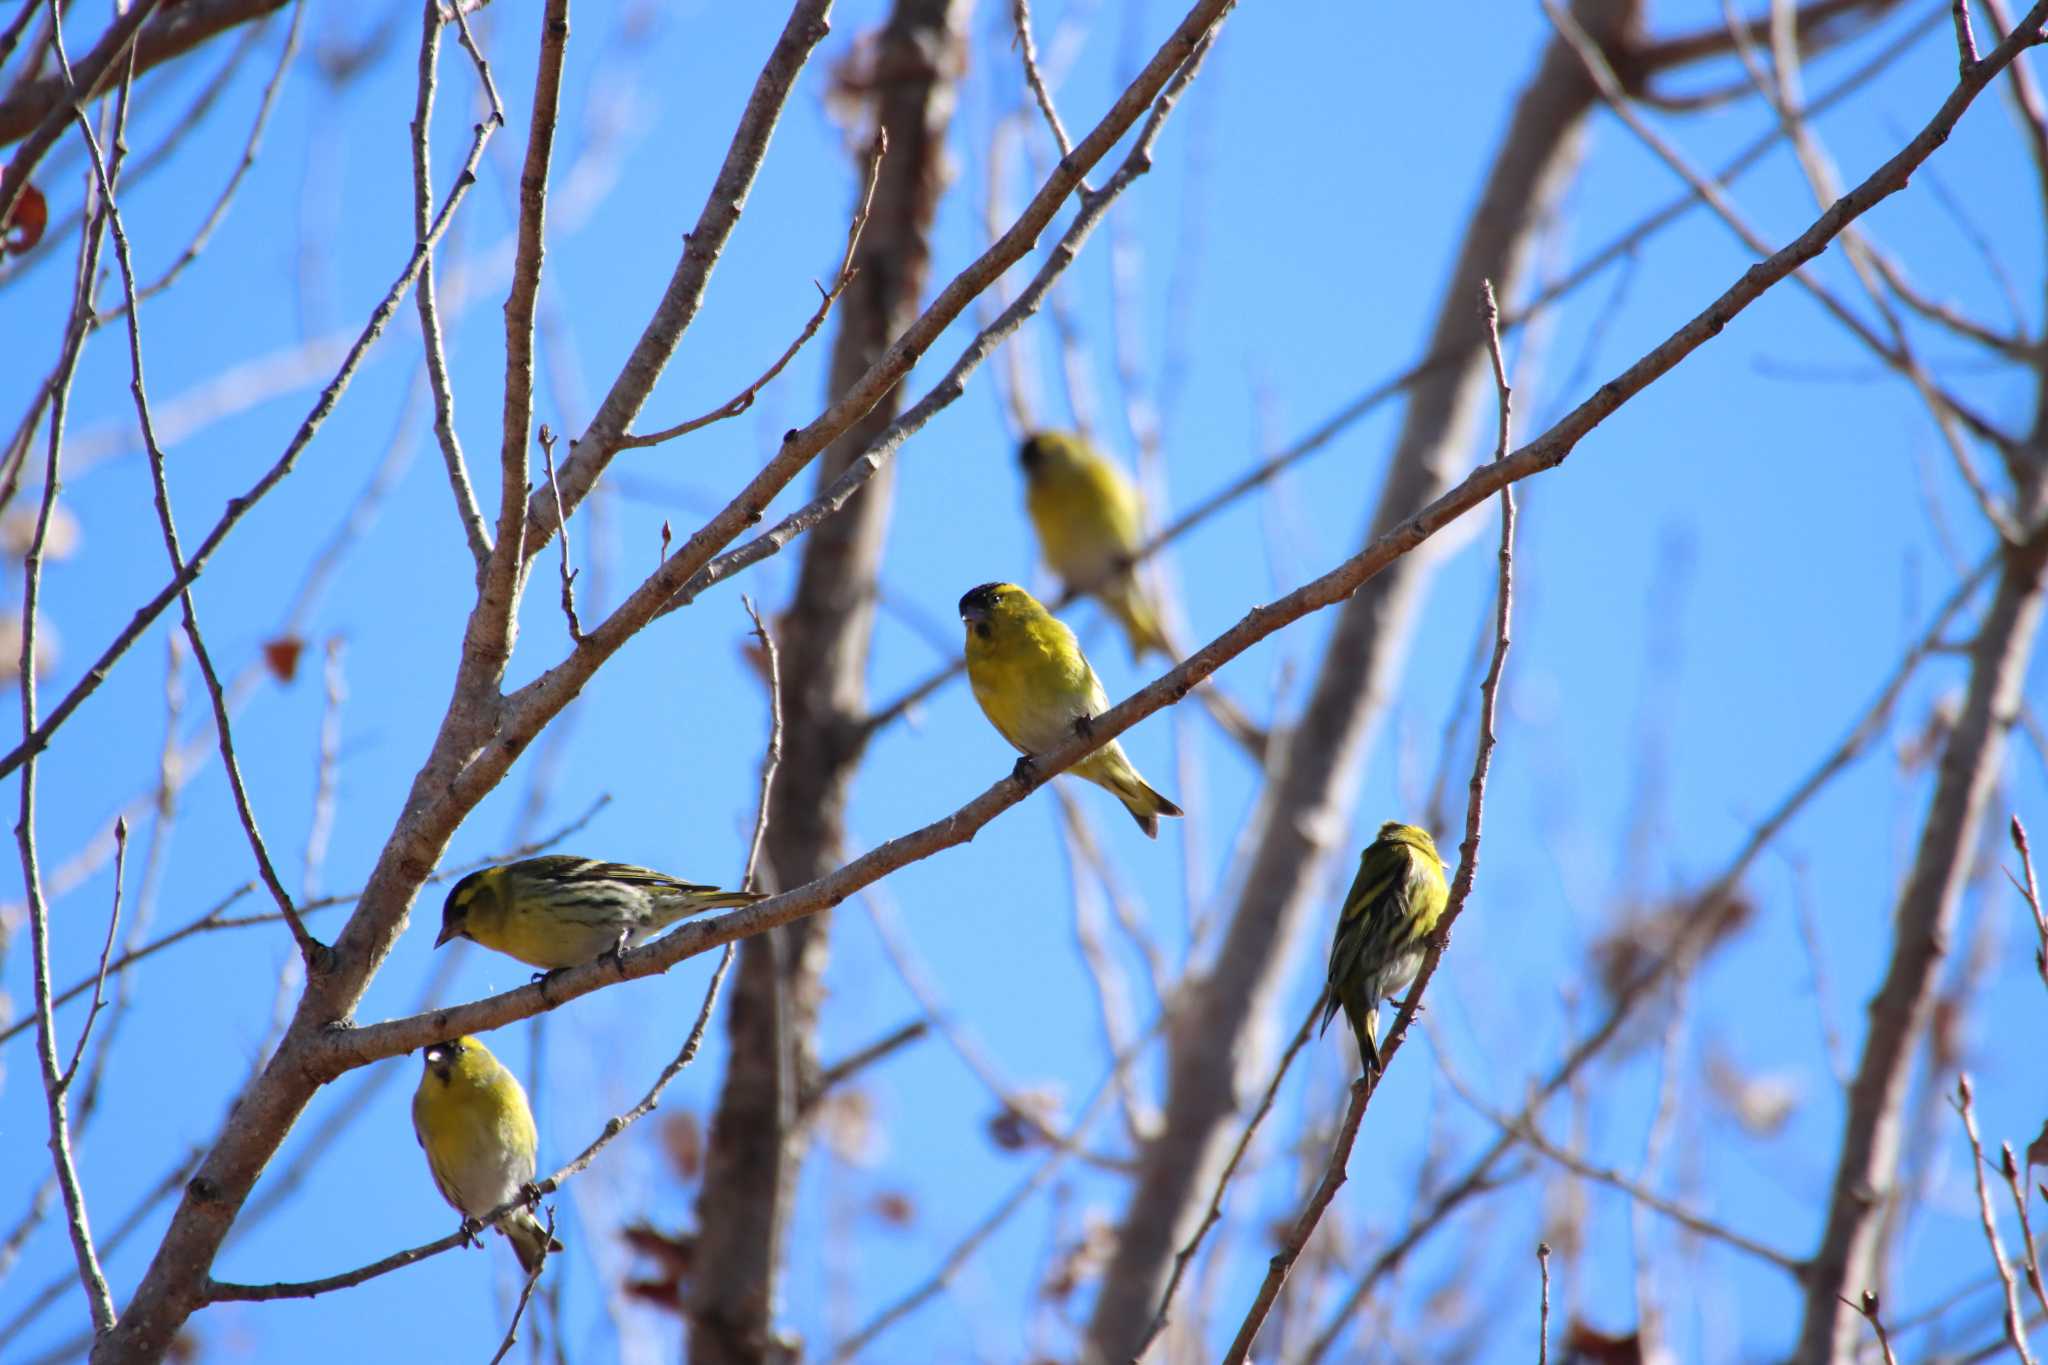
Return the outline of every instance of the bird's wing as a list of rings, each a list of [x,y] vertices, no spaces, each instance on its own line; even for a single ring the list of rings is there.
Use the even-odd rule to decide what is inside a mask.
[[[583,875],[617,881],[656,892],[677,893],[709,893],[719,890],[715,886],[687,882],[658,871],[635,865],[610,862],[594,862]]]
[[[1106,457],[1098,456],[1087,465],[1087,477],[1094,487],[1105,526],[1120,551],[1128,553],[1141,544],[1143,527],[1142,504],[1134,482]]]

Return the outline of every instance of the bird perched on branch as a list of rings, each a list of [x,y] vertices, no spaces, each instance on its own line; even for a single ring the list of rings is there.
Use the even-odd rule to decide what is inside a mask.
[[[1093,594],[1122,624],[1134,660],[1154,651],[1171,657],[1157,607],[1139,579],[1132,559],[1143,543],[1143,511],[1138,491],[1122,470],[1078,434],[1042,430],[1027,437],[1019,448],[1019,460],[1027,479],[1027,508],[1046,561],[1069,589]]]
[[[683,918],[709,910],[745,905],[763,898],[755,893],[723,891],[711,886],[690,883],[644,867],[564,855],[543,855],[473,872],[456,883],[446,898],[437,948],[456,938],[465,938],[539,968],[550,970],[579,965],[609,952],[615,954]]]
[[[1341,1006],[1353,1030],[1368,1074],[1376,1075],[1382,1067],[1377,1045],[1378,1005],[1411,985],[1425,956],[1428,937],[1434,930],[1449,900],[1443,863],[1427,830],[1388,820],[1361,855],[1359,867],[1340,911],[1330,954],[1323,1030]]]
[[[524,1195],[538,1199],[532,1187],[536,1171],[537,1133],[527,1096],[517,1079],[476,1038],[467,1036],[425,1047],[423,1073],[413,1101],[413,1123],[433,1179],[443,1198],[465,1217],[465,1225]],[[496,1229],[510,1241],[523,1270],[530,1276],[538,1271],[546,1255],[563,1249],[528,1209],[519,1209],[500,1220]]]
[[[991,582],[972,589],[960,599],[959,611],[966,628],[965,653],[967,674],[975,698],[997,731],[1024,755],[1016,771],[1021,781],[1030,778],[1032,756],[1051,750],[1076,733],[1085,733],[1093,718],[1109,708],[1107,694],[1071,631],[1020,586]],[[1073,765],[1070,772],[1114,793],[1149,837],[1157,838],[1159,816],[1182,816],[1182,809],[1145,783],[1114,739]]]

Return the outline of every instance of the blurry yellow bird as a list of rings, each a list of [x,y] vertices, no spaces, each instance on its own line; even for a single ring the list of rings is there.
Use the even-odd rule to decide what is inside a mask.
[[[1027,507],[1046,561],[1070,590],[1088,591],[1122,623],[1134,660],[1152,651],[1171,656],[1157,609],[1138,578],[1131,558],[1143,543],[1143,516],[1139,492],[1120,468],[1076,434],[1043,430],[1026,438],[1018,450],[1027,481]]]
[[[468,1220],[481,1218],[531,1188],[536,1171],[537,1133],[526,1094],[516,1078],[476,1038],[467,1036],[425,1047],[423,1074],[413,1102],[413,1125],[435,1183],[443,1198]],[[509,1213],[496,1227],[510,1241],[522,1268],[532,1276],[548,1253],[563,1250],[528,1209]]]
[[[966,628],[965,654],[967,674],[975,698],[997,731],[1026,757],[1018,762],[1021,777],[1032,756],[1052,750],[1110,707],[1106,693],[1071,631],[1023,589],[1005,582],[976,586],[960,599],[959,611]],[[1114,739],[1075,764],[1069,771],[1114,793],[1149,837],[1157,838],[1159,816],[1182,816],[1182,809],[1145,783]]]
[[[1325,1029],[1341,1006],[1353,1028],[1368,1075],[1382,1068],[1376,1041],[1379,1002],[1396,996],[1413,982],[1425,955],[1428,935],[1435,929],[1449,899],[1443,863],[1427,830],[1388,820],[1361,855],[1359,869],[1347,894],[1337,922],[1328,968],[1327,1000],[1321,1026]]]
[[[608,952],[618,952],[685,917],[708,910],[745,905],[763,898],[755,893],[722,891],[712,886],[688,883],[644,867],[564,855],[544,855],[474,872],[455,883],[444,903],[443,921],[435,948],[461,936],[542,969],[560,969],[588,962]]]

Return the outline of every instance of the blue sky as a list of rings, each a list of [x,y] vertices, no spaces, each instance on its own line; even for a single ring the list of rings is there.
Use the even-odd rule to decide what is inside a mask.
[[[1479,891],[1432,995],[1430,1021],[1454,1071],[1505,1110],[1599,1007],[1586,948],[1617,914],[1708,878],[1842,735],[1989,537],[1912,392],[1788,284],[1588,438],[1557,472],[1525,487],[1515,652],[1510,662]],[[1158,165],[1115,209],[1140,246],[1143,361],[1165,393],[1166,515],[1416,358],[1465,217],[1546,25],[1522,5],[1448,25],[1430,6],[1244,6],[1159,143]],[[225,670],[244,669],[279,630],[307,567],[397,441],[398,466],[374,517],[307,614],[297,681],[258,681],[234,728],[265,834],[295,890],[302,882],[322,713],[321,650],[338,640],[347,698],[340,709],[336,816],[317,889],[359,885],[392,823],[446,698],[471,591],[424,407],[410,302],[299,467],[206,571],[197,594],[210,645]],[[1823,1035],[1854,1051],[1932,777],[1901,755],[1963,671],[1936,658],[1908,689],[1885,741],[1795,821],[1750,878],[1752,926],[1710,961],[1670,1039],[1678,1107],[1662,1188],[1793,1254],[1812,1249],[1842,1111]],[[390,38],[338,95],[303,57],[219,237],[142,324],[188,539],[276,456],[333,362],[187,433],[167,418],[183,395],[248,391],[241,365],[353,331],[404,262],[415,18],[314,8],[308,45]],[[557,180],[538,417],[575,431],[639,333],[779,23],[774,7],[677,4],[639,17],[597,3],[575,13],[559,166],[581,166],[595,198]],[[739,591],[771,610],[788,599],[796,555],[785,553],[649,628],[456,836],[451,858],[475,859],[609,800],[568,849],[729,883],[740,874],[766,720]],[[806,1167],[784,1316],[815,1350],[916,1282],[1039,1159],[997,1150],[984,1133],[996,1103],[945,1042],[929,1039],[864,1079],[873,1131],[858,1161],[820,1155]],[[1071,1117],[1103,1066],[1095,1000],[1075,947],[1056,803],[1035,796],[969,844],[905,870],[884,885],[950,1016],[1020,1089],[1049,1089]],[[102,1237],[179,1157],[205,1141],[266,1030],[290,941],[279,926],[200,936],[141,968],[80,1164]],[[797,90],[703,312],[640,424],[665,425],[715,406],[781,352],[838,258],[856,172],[822,103],[826,79],[880,5],[848,4]],[[991,366],[902,453],[871,690],[890,697],[956,649],[953,604],[962,589],[998,577],[1041,584]],[[415,1059],[355,1076],[310,1106],[281,1161],[346,1105],[367,1106],[276,1213],[225,1250],[222,1279],[306,1278],[350,1267],[449,1230],[408,1126]],[[166,574],[134,437],[125,348],[116,329],[88,347],[75,392],[63,500],[82,546],[46,578],[62,652],[46,707]],[[1387,404],[1260,496],[1210,520],[1172,556],[1199,639],[1356,549],[1399,417]],[[2037,186],[1999,95],[1986,94],[1910,189],[1867,221],[1933,295],[2011,324],[1994,276],[1942,199],[1956,200],[2016,282],[2023,323],[2038,330],[2043,246]],[[630,454],[575,524],[588,621],[820,407],[824,342],[802,355],[748,414],[682,441]],[[1514,344],[1519,429],[1527,435],[1690,317],[1748,264],[1718,223],[1694,211],[1576,295],[1526,344]],[[488,1354],[510,1308],[511,1258],[447,1255],[341,1296],[219,1309],[194,1319],[206,1347],[260,1358],[357,1359],[369,1332],[417,1355]],[[1197,714],[1153,718],[1126,738],[1141,768],[1192,812],[1157,844],[1137,835],[1100,792],[1076,789],[1156,935],[1177,959],[1189,917],[1227,907],[1229,862],[1257,776]],[[1988,1140],[2024,1144],[2042,1121],[2038,1065],[2006,1040],[2033,1035],[2044,1007],[2025,918],[1994,864],[2006,812],[2048,829],[2045,762],[2016,737],[1950,974],[1980,952],[1963,1060]],[[457,418],[491,506],[502,355],[501,300],[515,175],[531,95],[534,6],[497,0],[480,24],[511,118],[442,256],[444,291],[470,266],[471,299],[448,301]],[[1072,1353],[1058,1310],[1020,1292],[1122,1185],[1099,1170],[1070,1170],[984,1249],[956,1288],[898,1325],[872,1360]],[[697,1012],[710,961],[603,993],[551,1015],[540,1034],[542,1165],[552,1168],[640,1095]],[[565,1340],[571,1358],[672,1349],[677,1325],[604,1294],[629,1266],[620,1223],[683,1226],[693,1199],[668,1173],[650,1120],[561,1198]],[[1359,834],[1422,806],[1493,583],[1491,516],[1472,519],[1434,582],[1423,627],[1359,781]],[[169,620],[156,626],[54,744],[41,769],[42,842],[58,867],[155,782]],[[1413,1052],[1376,1102],[1331,1220],[1368,1256],[1405,1218],[1422,1171],[1454,1171],[1492,1132],[1440,1080],[1433,1045]],[[945,814],[1006,770],[1012,760],[958,686],[874,745],[854,789],[853,836],[865,846]],[[1672,1340],[1686,1359],[1754,1358],[1783,1345],[1796,1304],[1786,1278],[1648,1223]],[[1534,1246],[1557,1169],[1539,1163],[1486,1217],[1439,1234],[1393,1284],[1394,1348],[1431,1356],[1423,1300],[1444,1285],[1525,1304],[1534,1332]],[[281,41],[280,23],[178,154],[122,197],[146,277],[174,256],[226,179]],[[1320,1044],[1285,1089],[1258,1177],[1233,1189],[1212,1329],[1227,1339],[1258,1280],[1267,1226],[1295,1207],[1300,1170],[1281,1134],[1341,1104],[1347,1062],[1334,1037]],[[991,121],[1017,105],[1005,6],[980,5],[937,232],[935,283],[982,247]],[[1902,1314],[1988,1269],[1957,1122],[1931,1108],[1928,1209],[1901,1244]],[[1680,188],[1616,121],[1596,118],[1583,170],[1537,272],[1558,272]],[[1850,181],[1889,155],[1939,105],[1956,59],[1945,25],[1819,125]],[[252,874],[216,760],[192,777],[165,847],[157,924],[191,919]],[[1090,125],[1179,12],[1165,5],[1036,7],[1042,40],[1071,13],[1085,34],[1058,92],[1069,127]],[[822,1050],[843,1056],[918,1012],[859,902],[837,911]],[[1559,1305],[1610,1331],[1635,1318],[1626,1205],[1590,1191],[1587,1251],[1552,1267]],[[1588,1156],[1631,1169],[1642,1158],[1660,1051],[1649,1045],[1591,1072]],[[1109,446],[1134,456],[1115,406],[1108,233],[1098,236],[1063,284]],[[16,412],[55,352],[72,244],[7,279],[11,316],[37,319],[0,375],[0,411]],[[1328,621],[1314,618],[1249,652],[1222,682],[1258,716],[1287,715],[1311,674]],[[41,1179],[43,1102],[25,1035],[0,1052],[0,1157]],[[2035,396],[1956,341],[1915,333],[1934,370],[1994,420],[2025,429]],[[359,1014],[411,1012],[443,962],[431,888]],[[55,978],[90,972],[112,892],[100,865],[54,903]],[[1774,1137],[1745,1136],[1707,1092],[1709,1058],[1791,1087],[1790,1121]],[[1775,242],[1814,216],[1796,166],[1778,152],[1738,189],[1739,202]],[[552,552],[527,597],[513,683],[559,659]],[[1713,166],[1762,130],[1754,102],[1665,122]],[[444,187],[476,118],[467,64],[444,53],[436,158]],[[226,49],[145,83],[133,143],[147,147]],[[70,1268],[59,1221],[0,1284],[0,1322]],[[662,1112],[708,1115],[725,1050],[714,1030]],[[472,951],[431,999],[455,1001],[525,979],[524,968]],[[1151,676],[1135,669],[1089,607],[1073,613],[1113,697]],[[87,1321],[75,1288],[4,1353],[27,1360]],[[163,1225],[159,1210],[106,1259],[118,1297],[132,1288]],[[1041,404],[1063,420],[1054,330],[1028,328]],[[1273,1030],[1282,1034],[1307,1006],[1322,966],[1319,924]],[[17,1017],[29,1007],[26,933],[15,932],[0,975]],[[1821,89],[1911,20],[1809,69]],[[912,377],[921,394],[971,334],[957,325]],[[52,161],[45,183],[58,210],[76,201],[77,157]],[[534,1030],[501,1030],[489,1043],[531,1075]],[[1705,2],[1656,6],[1658,30],[1719,19]],[[873,1215],[876,1196],[902,1193],[916,1216],[896,1229]],[[1817,995],[1800,916],[1810,915],[1825,989]],[[1839,253],[1818,276],[1856,299]],[[1172,737],[1185,728],[1198,771],[1176,768]],[[1527,1341],[1488,1342],[1486,1359],[1526,1358]],[[205,709],[188,665],[183,730]]]

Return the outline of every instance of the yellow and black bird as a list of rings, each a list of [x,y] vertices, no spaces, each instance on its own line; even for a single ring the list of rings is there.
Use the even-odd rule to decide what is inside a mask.
[[[1381,1070],[1377,1041],[1379,1003],[1404,991],[1417,976],[1428,942],[1447,904],[1448,894],[1443,863],[1429,833],[1418,827],[1388,820],[1361,856],[1359,867],[1340,911],[1329,960],[1324,1030],[1341,1006],[1353,1030],[1368,1074]]]
[[[616,954],[683,918],[708,910],[746,905],[763,898],[755,893],[723,891],[709,885],[693,884],[644,867],[564,855],[543,855],[477,871],[459,880],[446,898],[437,947],[463,937],[546,971],[580,965],[609,952]]]
[[[1019,461],[1027,479],[1026,506],[1046,562],[1070,590],[1085,591],[1096,597],[1122,625],[1134,660],[1154,651],[1171,657],[1157,605],[1141,583],[1132,560],[1144,541],[1143,509],[1139,493],[1124,471],[1078,434],[1042,430],[1027,437],[1019,448]]]
[[[959,600],[959,612],[966,627],[965,652],[967,674],[975,699],[998,732],[1025,756],[1020,767],[1068,739],[1109,707],[1108,696],[1070,629],[1052,615],[1025,590],[1011,583],[988,583],[972,589]],[[1159,817],[1184,814],[1176,804],[1147,785],[1114,739],[1073,765],[1070,772],[1115,794],[1148,836],[1157,838]]]
[[[433,1180],[442,1197],[467,1220],[479,1219],[530,1190],[536,1173],[537,1133],[527,1096],[517,1079],[475,1038],[467,1036],[425,1047],[423,1073],[413,1101],[413,1123]],[[538,1270],[546,1254],[563,1249],[527,1208],[509,1214],[495,1226],[511,1243],[522,1269],[530,1276]]]

